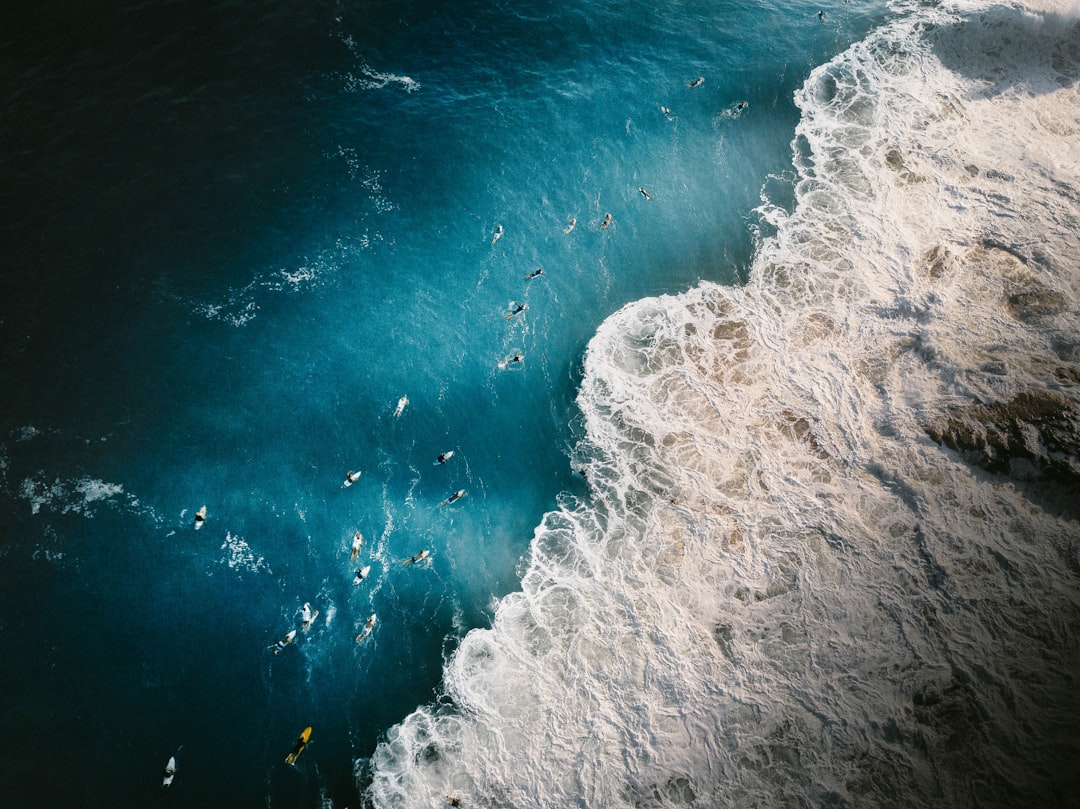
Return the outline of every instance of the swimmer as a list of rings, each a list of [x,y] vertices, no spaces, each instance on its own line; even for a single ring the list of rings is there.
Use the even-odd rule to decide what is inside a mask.
[[[527,304],[517,303],[512,310],[504,315],[507,320],[511,319],[518,314],[527,310],[528,306]]]
[[[308,632],[311,628],[319,614],[319,610],[313,610],[308,602],[305,602],[302,608],[301,615],[302,624],[301,628],[304,633]]]
[[[347,471],[346,480],[342,483],[342,488],[347,488],[354,484],[361,476],[361,472],[357,471],[351,471]]]
[[[351,559],[356,559],[363,545],[363,536],[360,531],[355,531],[353,537],[351,549]]]
[[[408,404],[409,400],[407,396],[402,396],[399,400],[393,414],[394,418],[400,417],[405,408]]]
[[[576,218],[571,217],[567,225],[564,229],[564,233],[568,234],[573,231],[576,225]]]
[[[366,620],[364,628],[355,638],[356,642],[362,642],[369,636],[376,623],[376,614],[374,613]]]
[[[453,457],[454,452],[453,450],[441,453],[437,456],[435,463],[440,465],[445,463]]]
[[[502,236],[504,232],[503,226],[500,224],[496,226],[492,239],[491,244],[494,246],[496,243]]]
[[[699,77],[687,84],[687,87],[692,89],[701,86],[704,82],[704,77]]]
[[[530,280],[542,275],[544,271],[543,268],[537,268],[534,272],[529,273],[524,276],[525,279]]]
[[[194,524],[195,530],[199,530],[202,527],[207,515],[207,506],[203,505],[196,513],[194,519]]]
[[[461,807],[462,803],[460,799],[456,797],[447,795],[446,798],[447,805],[454,808]]]
[[[820,22],[823,23],[825,22],[825,14],[823,10],[819,10],[817,14],[818,17]]]
[[[369,565],[357,570],[353,581],[353,585],[356,586],[360,584],[370,573],[370,565]]]
[[[297,632],[295,629],[288,632],[285,636],[275,643],[267,647],[268,649],[272,649],[275,655],[278,654],[294,641]]]
[[[464,489],[458,490],[453,493],[447,498],[442,501],[438,504],[441,507],[451,504],[467,495]]]
[[[650,195],[647,190],[643,187],[639,187],[639,191],[646,200],[650,200],[652,199]]]
[[[517,353],[512,356],[507,358],[506,358],[498,363],[499,370],[504,370],[509,365],[518,364],[524,361],[523,354]]]
[[[606,213],[600,227],[601,230],[606,230],[613,221],[612,215],[610,213]]]
[[[430,551],[426,549],[403,561],[402,565],[411,565],[428,559],[430,555]]]

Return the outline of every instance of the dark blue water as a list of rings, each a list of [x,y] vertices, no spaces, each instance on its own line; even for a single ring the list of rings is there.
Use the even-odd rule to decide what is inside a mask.
[[[574,401],[583,347],[603,318],[630,300],[684,289],[701,279],[738,283],[754,247],[752,211],[769,176],[787,173],[796,112],[790,98],[810,69],[868,30],[882,10],[836,6],[821,24],[814,4],[654,3],[259,3],[171,3],[38,4],[5,12],[0,45],[0,368],[1,577],[1,725],[18,740],[0,765],[0,802],[7,806],[359,805],[364,779],[353,774],[387,729],[418,704],[437,698],[443,659],[464,632],[489,620],[493,599],[513,590],[534,527],[561,492],[585,492],[567,454],[581,433]],[[305,601],[321,611],[313,629],[276,657],[265,648],[295,626]],[[348,547],[358,529],[372,576],[355,588]],[[311,724],[314,741],[295,769],[281,763],[296,735]],[[181,767],[171,790],[162,791],[159,771],[174,753]],[[373,611],[379,624],[363,645],[353,639]],[[426,547],[432,561],[403,567],[402,560]],[[340,488],[349,469],[364,471],[356,486]],[[192,518],[204,503],[210,516],[197,533]],[[400,419],[391,415],[401,395],[410,400]],[[457,488],[466,498],[438,507]]]

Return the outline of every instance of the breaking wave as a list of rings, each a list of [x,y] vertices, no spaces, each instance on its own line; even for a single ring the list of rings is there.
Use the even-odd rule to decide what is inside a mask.
[[[917,5],[811,74],[796,100],[803,114],[795,135],[795,206],[762,205],[762,239],[745,287],[702,285],[681,295],[638,301],[608,318],[588,347],[579,401],[588,433],[573,459],[591,484],[587,500],[566,497],[537,527],[520,590],[499,602],[492,628],[470,632],[446,663],[443,700],[417,710],[389,732],[370,763],[359,763],[375,806],[432,806],[454,794],[468,806],[1058,806],[1076,783],[1080,705],[1075,694],[1080,610],[1080,535],[1075,495],[1080,474],[1080,149],[1080,31],[1074,6]]]

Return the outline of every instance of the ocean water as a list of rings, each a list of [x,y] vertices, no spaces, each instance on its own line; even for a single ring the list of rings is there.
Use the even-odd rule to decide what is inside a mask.
[[[968,433],[987,434],[970,409],[1034,395],[1080,400],[1080,8],[1069,2],[1001,5],[966,1],[946,4],[503,3],[47,4],[8,13],[0,43],[0,198],[4,203],[0,320],[0,532],[3,726],[20,740],[0,766],[3,806],[442,806],[452,794],[466,806],[1071,806],[1078,785],[1080,561],[1073,409],[1049,444],[1030,423],[1017,428],[1032,453],[989,469],[934,439],[934,426],[966,416]],[[292,768],[282,760],[307,725],[313,741]],[[276,654],[267,647],[295,628],[297,640]],[[179,765],[172,787],[160,783],[170,755]],[[319,615],[301,630],[305,602]]]

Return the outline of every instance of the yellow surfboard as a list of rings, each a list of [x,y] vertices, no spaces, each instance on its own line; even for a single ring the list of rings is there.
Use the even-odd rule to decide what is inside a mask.
[[[295,762],[306,747],[310,739],[312,729],[309,725],[301,734],[295,743],[293,748],[285,758],[285,763],[295,766]]]

